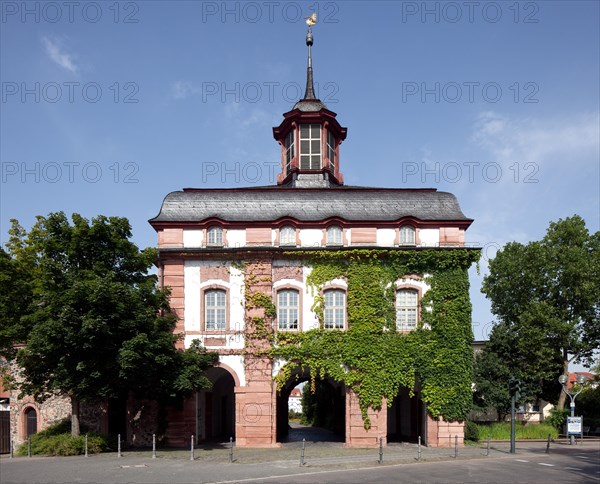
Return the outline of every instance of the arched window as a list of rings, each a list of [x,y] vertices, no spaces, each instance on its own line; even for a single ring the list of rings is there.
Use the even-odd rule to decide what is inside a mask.
[[[218,289],[216,290],[208,290],[204,292],[205,314],[205,328],[207,331],[222,330],[226,330],[226,291]]]
[[[415,245],[416,241],[415,228],[411,226],[402,226],[400,229],[400,245]]]
[[[291,226],[285,226],[280,229],[280,245],[291,246],[296,244],[296,229]]]
[[[326,237],[326,245],[342,245],[342,237],[343,233],[341,227],[337,226],[331,226],[327,228]]]
[[[26,436],[28,437],[32,435],[37,433],[37,413],[36,409],[32,407],[28,407],[25,411],[24,416],[25,416]]]
[[[208,229],[207,236],[207,244],[210,246],[223,246],[223,229],[217,226],[213,226]]]
[[[279,290],[277,294],[277,308],[278,330],[293,330],[298,329],[299,299],[299,291],[290,289]]]
[[[324,327],[327,329],[343,329],[345,326],[345,317],[346,313],[345,302],[345,291],[340,289],[330,289],[325,291],[324,292]]]
[[[418,311],[418,291],[413,289],[399,289],[396,293],[396,322],[397,330],[402,331],[409,331],[416,328]]]

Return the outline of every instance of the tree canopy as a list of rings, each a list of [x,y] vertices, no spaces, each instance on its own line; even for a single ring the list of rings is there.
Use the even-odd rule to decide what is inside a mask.
[[[581,217],[575,216],[551,223],[543,239],[525,245],[515,242],[508,243],[489,264],[489,274],[484,278],[482,290],[491,301],[492,311],[498,318],[498,324],[491,333],[487,351],[495,353],[509,369],[511,374],[528,382],[530,396],[542,396],[550,390],[556,393],[561,389],[555,382],[560,373],[568,373],[569,362],[593,363],[594,353],[600,346],[600,232],[590,233]]]
[[[156,257],[155,249],[140,250],[131,240],[131,227],[126,218],[98,216],[89,221],[77,214],[72,215],[72,225],[63,212],[40,217],[28,233],[14,220],[7,252],[1,251],[2,278],[18,284],[0,293],[3,324],[0,336],[3,354],[10,356],[16,343],[24,343],[15,358],[22,371],[21,391],[42,400],[55,392],[70,396],[73,406],[73,433],[78,431],[77,413],[79,401],[94,401],[126,395],[130,392],[137,396],[147,396],[164,400],[210,386],[202,371],[216,361],[216,355],[196,345],[183,352],[175,350],[176,337],[172,332],[176,319],[169,309],[168,294],[158,289],[156,276],[147,273]],[[21,286],[26,296],[22,303],[10,302]]]

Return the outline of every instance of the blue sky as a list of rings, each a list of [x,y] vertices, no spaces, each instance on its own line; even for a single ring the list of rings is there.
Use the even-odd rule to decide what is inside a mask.
[[[38,215],[60,210],[90,217],[100,214],[126,216],[132,223],[135,242],[142,247],[155,245],[157,236],[146,221],[156,214],[166,193],[186,187],[222,187],[273,184],[280,151],[271,133],[304,90],[306,57],[304,17],[318,10],[313,57],[318,93],[349,133],[341,148],[341,167],[347,184],[392,187],[433,187],[456,194],[466,215],[476,220],[467,233],[468,243],[484,247],[483,274],[496,249],[511,240],[525,242],[542,238],[550,221],[580,213],[592,231],[600,230],[599,163],[600,3],[596,1],[480,2],[207,2],[189,1],[87,2],[2,2],[1,7],[1,147],[0,240],[5,243],[11,217],[29,227]],[[476,339],[486,338],[493,317],[480,291],[481,277],[471,270],[474,331]]]

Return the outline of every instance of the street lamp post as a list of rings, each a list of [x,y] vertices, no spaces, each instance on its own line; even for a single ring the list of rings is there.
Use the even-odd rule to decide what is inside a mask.
[[[568,389],[568,379],[567,375],[563,374],[558,377],[558,382],[562,385],[562,389],[570,398],[570,405],[571,417],[575,416],[574,412],[575,410],[575,402],[576,396],[580,394],[587,379],[584,375],[577,374],[576,378],[576,382],[579,386],[578,390],[575,389],[575,384],[573,385],[573,389],[571,390]],[[574,445],[574,436],[572,433],[570,436],[570,445]],[[568,432],[568,426],[567,428],[567,434]]]

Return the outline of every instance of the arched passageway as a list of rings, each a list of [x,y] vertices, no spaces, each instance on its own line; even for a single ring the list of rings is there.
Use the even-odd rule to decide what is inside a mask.
[[[277,442],[301,441],[304,437],[307,441],[337,441],[341,442],[345,441],[346,390],[344,385],[327,378],[315,381],[315,393],[310,393],[310,383],[308,373],[296,376],[294,374],[278,394],[276,402],[277,410]],[[308,415],[304,415],[312,425],[302,425],[296,424],[290,425],[289,418],[289,408],[288,403],[291,391],[301,382],[307,382],[303,393],[309,392],[309,402]]]
[[[209,391],[203,391],[198,393],[196,406],[197,410],[197,433],[199,440],[208,441],[228,441],[231,436],[235,439],[235,381],[233,377],[227,370],[218,367],[214,367],[207,370],[206,375],[212,382],[214,387]]]
[[[388,408],[387,421],[387,438],[388,442],[416,442],[421,435],[422,443],[426,445],[426,414],[425,407],[420,397],[420,392],[415,389],[415,395],[410,397],[408,388],[401,388],[399,392],[394,399],[391,407]]]

